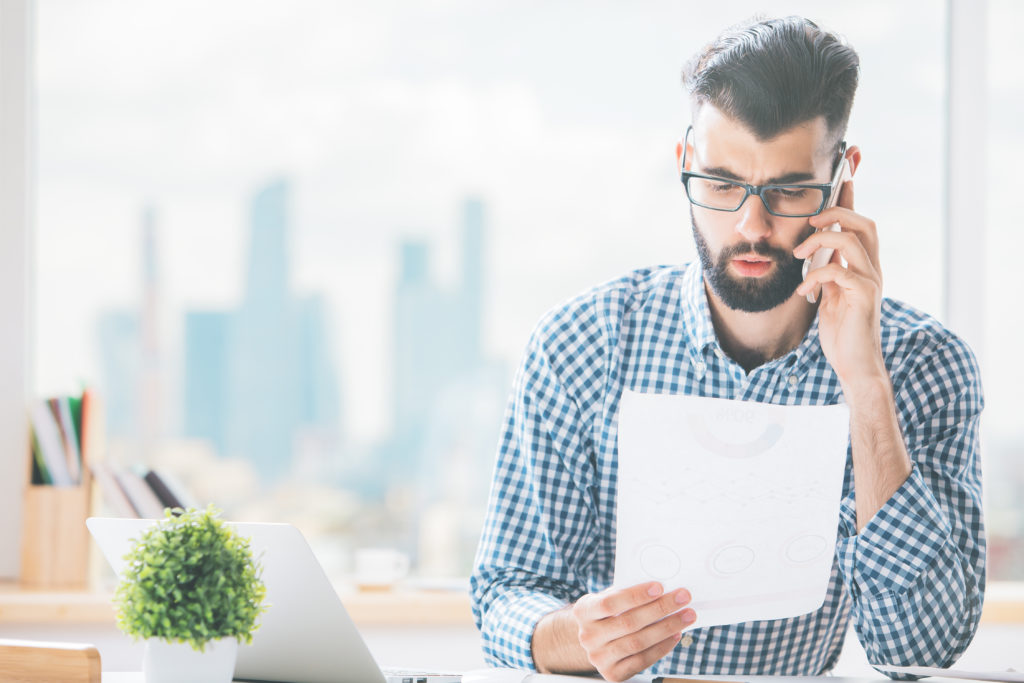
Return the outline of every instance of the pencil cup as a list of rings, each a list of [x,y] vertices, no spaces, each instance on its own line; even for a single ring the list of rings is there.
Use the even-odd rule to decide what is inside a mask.
[[[88,535],[85,521],[89,514],[90,494],[88,483],[76,486],[62,487],[43,485],[28,485],[25,491],[22,534],[21,583],[25,588],[42,589],[86,589],[88,576]]]

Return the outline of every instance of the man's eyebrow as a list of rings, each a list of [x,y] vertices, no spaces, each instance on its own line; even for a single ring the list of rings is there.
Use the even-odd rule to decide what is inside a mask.
[[[794,172],[768,179],[763,184],[786,184],[803,183],[814,179],[814,174],[807,172]],[[732,180],[744,182],[742,178],[736,174],[725,168],[719,167],[710,167],[703,170],[705,174]]]

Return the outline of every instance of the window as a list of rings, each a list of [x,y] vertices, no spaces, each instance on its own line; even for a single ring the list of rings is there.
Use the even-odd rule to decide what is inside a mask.
[[[119,0],[50,0],[38,6],[39,134],[36,391],[70,392],[81,380],[96,385],[107,398],[110,460],[170,470],[200,499],[217,501],[232,518],[289,520],[303,527],[330,572],[346,570],[353,548],[389,544],[410,553],[421,575],[465,576],[475,550],[504,406],[527,335],[542,312],[584,288],[639,266],[694,258],[685,204],[672,152],[690,117],[678,78],[683,62],[719,29],[765,8],[755,1],[703,8],[699,17],[680,3],[594,7],[587,3],[325,3],[181,2],[163,6]],[[875,2],[851,5],[799,2],[768,10],[803,13],[846,35],[862,55],[862,80],[848,137],[865,151],[857,182],[857,206],[880,225],[887,293],[939,314],[942,303],[942,165],[945,15],[934,2]]]
[[[1016,228],[1020,223],[1016,188],[1020,162],[1024,157],[1024,135],[1019,124],[1024,118],[1024,80],[1018,66],[1024,59],[1024,51],[1011,28],[1024,19],[1024,6],[1003,0],[991,0],[989,6],[987,53],[990,96],[987,105],[988,162],[987,197],[981,199],[987,214],[987,267],[982,275],[985,281],[985,299],[986,333],[985,364],[983,376],[986,398],[983,445],[987,503],[986,512],[989,541],[989,574],[994,579],[1024,580],[1024,510],[1020,498],[1024,477],[1021,454],[1024,450],[1024,424],[1019,413],[1021,404],[1019,389],[1024,381],[1024,374],[1017,352],[1024,329],[1024,315],[1020,306],[1013,264],[1014,254],[1024,247],[1024,240]]]

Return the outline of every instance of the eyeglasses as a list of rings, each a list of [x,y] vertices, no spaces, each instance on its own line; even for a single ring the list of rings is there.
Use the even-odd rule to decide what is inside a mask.
[[[816,215],[823,211],[831,194],[837,190],[831,183],[821,184],[788,184],[752,185],[728,179],[682,170],[681,179],[688,197],[693,204],[717,211],[733,212],[738,211],[750,195],[758,196],[771,215],[782,217],[808,217]],[[832,170],[834,172],[845,153],[846,145],[845,141],[840,144],[838,155]],[[684,141],[684,150],[692,130],[692,125],[687,129]],[[686,152],[684,151],[683,164],[685,170]]]

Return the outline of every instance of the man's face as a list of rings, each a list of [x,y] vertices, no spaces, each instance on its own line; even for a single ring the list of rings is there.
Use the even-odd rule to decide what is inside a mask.
[[[714,294],[729,308],[750,312],[761,312],[775,308],[790,298],[802,280],[802,260],[793,257],[792,249],[815,231],[806,218],[787,218],[770,215],[759,197],[750,195],[737,212],[722,212],[691,205],[691,216],[695,241],[706,279]],[[689,170],[757,185],[769,183],[826,183],[831,180],[832,152],[824,117],[794,127],[767,141],[760,140],[739,123],[709,105],[703,105],[696,116],[687,162]]]

